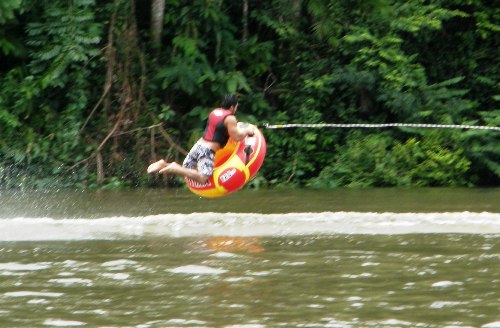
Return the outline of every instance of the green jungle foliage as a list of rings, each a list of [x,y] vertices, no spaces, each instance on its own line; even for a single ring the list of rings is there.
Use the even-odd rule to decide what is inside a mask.
[[[393,0],[241,0],[158,0],[144,1],[122,0],[55,0],[51,1],[1,0],[0,8],[0,188],[111,188],[149,186],[182,186],[180,178],[148,176],[145,171],[148,164],[159,158],[182,161],[186,151],[203,132],[206,116],[217,105],[224,94],[238,93],[240,100],[239,120],[254,123],[411,123],[466,124],[500,126],[500,55],[500,9],[490,1],[470,0],[401,1]],[[500,181],[500,145],[498,131],[403,128],[399,129],[297,129],[263,130],[268,144],[268,154],[259,175],[249,186],[369,187],[376,186],[498,186]],[[152,23],[157,3],[164,5],[159,26]]]

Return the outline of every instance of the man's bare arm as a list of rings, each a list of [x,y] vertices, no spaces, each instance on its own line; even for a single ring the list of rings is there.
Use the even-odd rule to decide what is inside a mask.
[[[238,128],[238,122],[235,116],[231,115],[231,116],[226,117],[225,122],[226,127],[227,127],[230,138],[231,138],[236,141],[240,141],[242,140],[247,136],[253,136],[254,134],[254,126],[250,124],[244,127],[240,128]]]

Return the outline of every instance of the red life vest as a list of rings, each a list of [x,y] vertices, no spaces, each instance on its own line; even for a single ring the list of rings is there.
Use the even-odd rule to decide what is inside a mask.
[[[210,113],[208,118],[206,128],[203,137],[205,140],[219,143],[223,147],[225,146],[229,138],[229,134],[227,129],[224,124],[225,118],[230,115],[234,115],[231,111],[221,108],[216,108]]]

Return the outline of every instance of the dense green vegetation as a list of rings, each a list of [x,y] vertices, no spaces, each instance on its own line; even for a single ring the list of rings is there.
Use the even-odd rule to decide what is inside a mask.
[[[491,1],[471,0],[339,0],[273,0],[265,1],[191,0],[114,1],[76,0],[1,0],[0,8],[0,188],[99,187],[106,188],[180,184],[179,178],[148,177],[144,170],[153,159],[161,157],[182,161],[185,151],[202,132],[206,115],[226,93],[238,93],[240,97],[239,119],[255,123],[373,123],[396,122],[451,124],[500,125],[499,90],[500,9]],[[321,129],[265,130],[268,146],[268,156],[254,185],[285,185],[325,187],[348,186],[477,186],[498,185],[500,181],[500,145],[498,132],[473,130],[405,129]]]

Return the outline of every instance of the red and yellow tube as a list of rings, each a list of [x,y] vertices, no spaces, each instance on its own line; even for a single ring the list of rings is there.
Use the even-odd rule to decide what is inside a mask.
[[[266,142],[264,137],[260,130],[255,127],[255,134],[251,137],[247,137],[238,143],[230,138],[225,147],[216,152],[215,156],[213,173],[206,184],[200,184],[194,181],[187,179],[185,181],[189,189],[197,195],[208,198],[213,198],[225,196],[240,189],[256,175],[263,163],[266,153]]]

